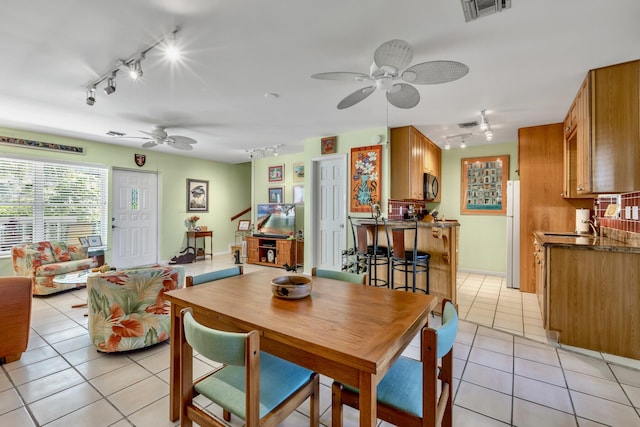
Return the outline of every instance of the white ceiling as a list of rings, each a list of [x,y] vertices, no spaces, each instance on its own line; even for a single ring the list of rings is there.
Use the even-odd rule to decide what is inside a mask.
[[[134,137],[156,125],[168,126],[168,133],[192,137],[199,141],[192,152],[177,151],[164,145],[152,149],[231,163],[248,161],[247,149],[282,144],[279,153],[300,153],[305,138],[328,136],[375,127],[414,125],[442,147],[447,136],[469,132],[456,124],[480,119],[480,110],[486,109],[494,132],[493,143],[517,141],[517,128],[562,121],[588,69],[640,58],[640,0],[513,0],[511,9],[466,24],[460,0],[326,0],[320,1],[298,0],[242,1],[235,0],[3,0],[0,42],[3,64],[0,68],[0,126],[130,146],[140,146],[144,140],[111,138],[104,134],[111,129]],[[337,102],[366,83],[313,80],[311,74],[330,71],[368,72],[377,46],[393,38],[406,40],[415,48],[412,64],[441,59],[463,62],[471,68],[467,77],[441,85],[417,86],[422,99],[416,108],[403,110],[387,105],[383,92],[377,92],[351,108],[337,111]],[[86,86],[114,67],[118,58],[126,58],[158,41],[179,25],[178,40],[184,50],[181,64],[164,63],[158,48],[150,52],[143,63],[144,79],[134,82],[121,72],[116,93],[107,96],[99,86],[94,107],[85,104]],[[480,135],[467,138],[467,145],[486,144]],[[278,99],[265,99],[267,92],[280,94]]]

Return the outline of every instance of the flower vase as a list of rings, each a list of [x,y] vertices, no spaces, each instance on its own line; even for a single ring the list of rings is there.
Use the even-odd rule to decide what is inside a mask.
[[[195,227],[195,221],[188,221],[188,231],[193,231]]]
[[[360,205],[367,205],[371,203],[371,192],[367,184],[369,176],[362,174],[361,177],[361,182],[360,187],[357,193],[357,198]]]

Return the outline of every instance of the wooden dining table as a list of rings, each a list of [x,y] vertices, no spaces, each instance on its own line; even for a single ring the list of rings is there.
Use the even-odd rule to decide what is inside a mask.
[[[436,297],[410,293],[317,277],[312,277],[312,294],[304,299],[290,300],[273,296],[270,281],[281,274],[277,270],[265,270],[171,291],[165,294],[171,305],[170,420],[175,421],[179,418],[180,398],[179,384],[180,348],[184,343],[180,320],[180,310],[191,306],[195,320],[209,327],[232,331],[259,331],[261,349],[360,390],[360,426],[376,426],[376,385],[421,329],[428,323],[429,315],[436,305]]]

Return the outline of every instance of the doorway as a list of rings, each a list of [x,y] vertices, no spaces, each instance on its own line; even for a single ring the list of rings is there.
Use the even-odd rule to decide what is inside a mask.
[[[112,264],[118,268],[148,265],[157,263],[158,257],[158,177],[156,173],[142,172],[119,169],[114,169],[112,173]]]
[[[340,271],[342,266],[342,251],[346,248],[347,236],[346,232],[347,196],[347,154],[339,154],[315,159],[312,159],[312,167],[311,184],[314,196],[312,213],[310,218],[313,232],[313,249],[312,258],[314,262],[312,266],[325,269]]]

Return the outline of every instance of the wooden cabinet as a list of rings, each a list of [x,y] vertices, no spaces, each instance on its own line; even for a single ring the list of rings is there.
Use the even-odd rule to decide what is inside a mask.
[[[564,125],[564,166],[563,197],[570,198],[592,197],[591,159],[590,104],[590,79],[588,75],[583,82],[573,103]]]
[[[589,71],[565,120],[565,173],[563,194],[565,198],[592,197],[592,193],[618,193],[636,191],[640,186],[640,168],[635,167],[640,155],[640,61],[632,61]]]
[[[548,303],[546,329],[556,332],[560,343],[634,359],[640,358],[640,289],[637,280],[640,275],[640,254],[622,251],[618,252],[605,249],[599,250],[573,248],[560,245],[547,247]]]
[[[245,239],[247,243],[247,263],[284,268],[285,265],[290,266],[302,265],[304,261],[303,257],[304,251],[304,243],[302,240],[247,236]]]
[[[391,139],[390,148],[391,158],[390,163],[391,171],[390,198],[399,200],[408,199],[424,200],[424,173],[430,173],[439,179],[441,170],[441,149],[413,126],[391,128]],[[440,201],[440,195],[434,201]]]

